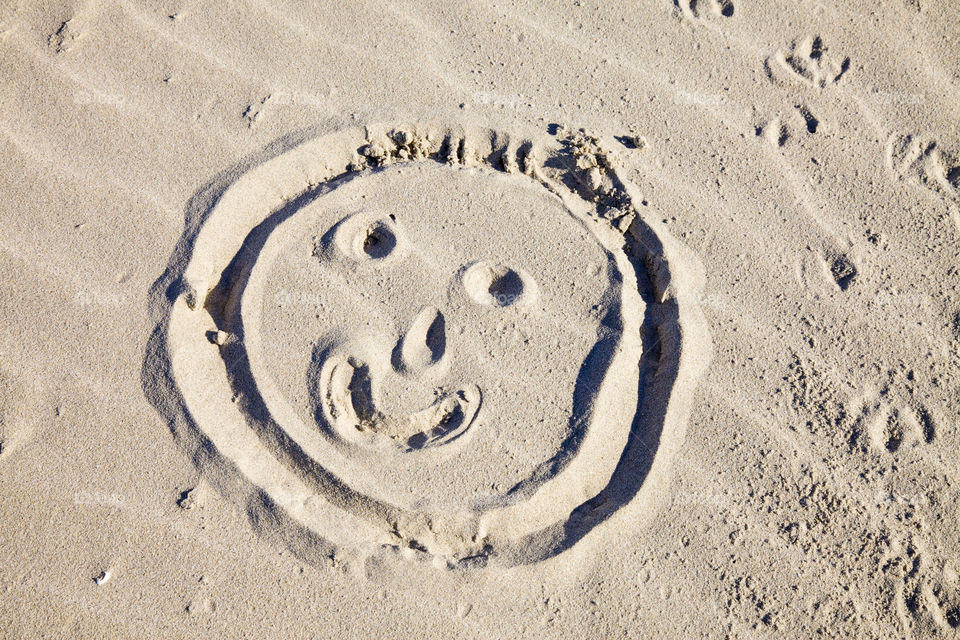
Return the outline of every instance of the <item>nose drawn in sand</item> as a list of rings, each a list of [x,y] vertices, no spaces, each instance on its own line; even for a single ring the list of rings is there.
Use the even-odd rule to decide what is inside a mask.
[[[397,373],[419,373],[429,371],[438,366],[445,354],[446,340],[446,329],[444,316],[437,308],[429,305],[421,309],[404,335],[400,338],[392,355],[392,364]]]

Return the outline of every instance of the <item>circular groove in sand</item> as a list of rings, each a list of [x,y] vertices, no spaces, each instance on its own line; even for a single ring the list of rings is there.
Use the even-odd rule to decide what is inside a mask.
[[[180,285],[156,334],[161,342],[152,356],[171,374],[156,403],[176,425],[212,476],[238,478],[287,539],[300,535],[339,547],[403,550],[450,567],[535,562],[564,551],[626,505],[648,503],[682,437],[690,395],[710,350],[696,303],[696,265],[666,232],[636,210],[631,186],[622,181],[598,140],[578,133],[563,139],[516,139],[496,132],[424,126],[350,128],[303,143],[242,174],[217,200],[190,242],[188,260],[170,264]],[[555,335],[566,337],[566,350],[545,348]],[[545,230],[545,237],[525,245],[523,238]],[[517,404],[524,383],[536,391]],[[588,266],[570,261],[579,250]],[[505,460],[508,449],[521,463]],[[423,394],[434,388],[432,404]]]

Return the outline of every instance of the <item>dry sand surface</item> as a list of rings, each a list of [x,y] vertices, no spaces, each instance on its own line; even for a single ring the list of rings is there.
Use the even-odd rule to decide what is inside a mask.
[[[0,192],[0,638],[959,638],[960,615],[960,7],[950,0],[723,0],[399,2],[0,0]]]

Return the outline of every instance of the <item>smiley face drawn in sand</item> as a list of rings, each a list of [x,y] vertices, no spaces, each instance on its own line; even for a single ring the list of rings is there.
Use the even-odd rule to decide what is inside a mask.
[[[561,553],[626,506],[653,505],[667,464],[681,443],[690,396],[710,350],[698,309],[694,263],[657,222],[643,219],[637,200],[592,137],[577,135],[561,139],[518,139],[501,133],[426,126],[412,129],[348,129],[301,144],[244,173],[191,222],[166,274],[153,291],[157,325],[144,366],[145,392],[219,490],[245,506],[256,529],[278,535],[306,558],[350,549],[362,556],[391,550],[450,568],[532,563]]]
[[[393,166],[344,184],[280,224],[269,236],[253,269],[241,304],[246,336],[251,366],[259,385],[266,379],[281,392],[265,403],[286,403],[302,423],[317,427],[315,436],[363,465],[356,480],[390,488],[385,498],[408,508],[469,510],[531,489],[554,475],[575,452],[592,421],[617,416],[624,434],[635,409],[641,302],[630,262],[617,256],[617,235],[609,234],[606,248],[589,220],[573,214],[557,197],[525,179],[482,171],[423,164]],[[601,406],[596,401],[602,381],[609,378],[623,387]],[[624,339],[623,327],[632,323],[632,339]]]

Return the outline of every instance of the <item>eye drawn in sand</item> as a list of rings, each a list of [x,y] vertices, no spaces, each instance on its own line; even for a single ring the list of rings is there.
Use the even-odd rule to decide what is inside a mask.
[[[847,57],[841,58],[830,53],[820,36],[808,35],[794,41],[788,48],[779,50],[765,61],[765,70],[770,81],[788,86],[800,84],[815,88],[824,88],[839,81],[849,69],[851,60]]]
[[[521,137],[491,130],[421,125],[351,128],[299,143],[199,194],[188,210],[187,231],[152,293],[156,326],[144,366],[144,391],[217,489],[246,508],[257,531],[277,536],[302,556],[320,558],[349,549],[360,555],[393,551],[446,568],[525,564],[547,559],[571,547],[623,508],[640,518],[653,510],[670,461],[681,445],[692,395],[712,349],[698,305],[700,266],[658,222],[643,216],[634,187],[621,179],[604,141],[583,132]]]

